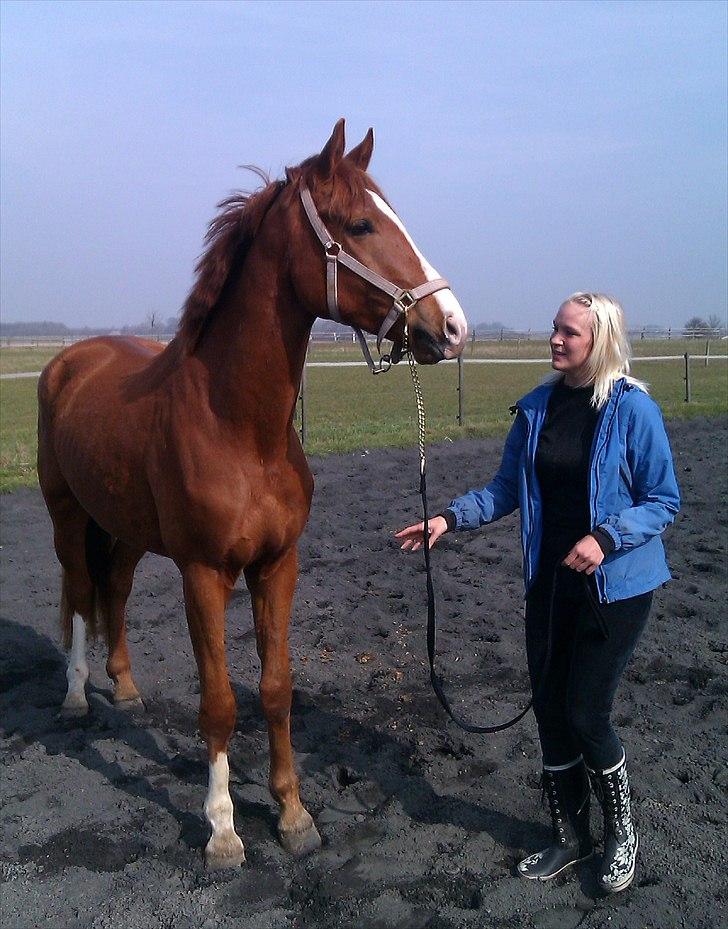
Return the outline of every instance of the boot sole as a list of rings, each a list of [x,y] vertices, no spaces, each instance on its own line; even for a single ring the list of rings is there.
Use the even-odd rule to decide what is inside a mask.
[[[588,854],[565,864],[558,870],[548,875],[529,875],[517,869],[518,876],[526,880],[533,881],[546,882],[554,878],[569,868],[577,864],[588,860],[594,856],[594,850]]]

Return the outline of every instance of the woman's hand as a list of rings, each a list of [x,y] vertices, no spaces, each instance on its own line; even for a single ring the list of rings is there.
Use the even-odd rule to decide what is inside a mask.
[[[415,551],[422,547],[424,539],[424,522],[421,522],[405,528],[394,534],[396,539],[402,539],[401,549]],[[446,520],[441,516],[437,516],[429,519],[429,548],[431,549],[442,535],[446,532],[448,528]]]
[[[602,562],[605,556],[601,548],[593,535],[587,535],[575,544],[562,563],[565,566],[579,572],[584,572],[588,575],[593,574],[596,569]]]

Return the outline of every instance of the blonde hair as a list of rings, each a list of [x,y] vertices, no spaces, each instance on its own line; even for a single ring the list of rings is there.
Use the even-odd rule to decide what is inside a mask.
[[[592,349],[584,367],[584,385],[594,384],[592,405],[599,409],[607,402],[616,381],[625,376],[632,384],[647,392],[647,384],[629,377],[631,353],[627,337],[623,310],[619,302],[608,296],[598,293],[576,292],[563,301],[562,306],[572,302],[588,309],[593,339]]]

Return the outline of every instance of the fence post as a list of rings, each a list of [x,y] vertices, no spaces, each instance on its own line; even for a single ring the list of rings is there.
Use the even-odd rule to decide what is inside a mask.
[[[705,365],[707,368],[709,361],[710,341],[709,337],[706,338],[705,355]]]
[[[671,340],[671,328],[668,328],[668,337],[667,335],[668,340]]]
[[[457,419],[458,425],[463,426],[463,400],[464,378],[464,361],[461,353],[458,357],[458,385],[457,389],[458,393],[458,414]]]
[[[685,373],[684,377],[685,383],[685,402],[691,402],[691,392],[690,373],[689,354],[684,352]]]

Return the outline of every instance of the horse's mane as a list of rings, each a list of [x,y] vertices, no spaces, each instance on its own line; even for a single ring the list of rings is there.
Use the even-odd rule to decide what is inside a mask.
[[[286,184],[282,181],[271,182],[267,175],[260,169],[250,166],[251,170],[260,178],[265,186],[254,192],[237,191],[217,205],[220,212],[210,223],[205,238],[206,249],[195,267],[196,280],[185,303],[179,327],[179,332],[188,350],[193,350],[233,271],[239,267],[246,255],[264,217],[280,191]]]
[[[313,190],[321,183],[316,174],[316,155],[298,166],[286,170],[287,180],[271,181],[265,172],[253,166],[246,166],[260,178],[264,186],[253,192],[237,191],[218,204],[219,214],[210,222],[205,238],[206,248],[195,268],[196,280],[184,305],[178,332],[185,348],[189,353],[194,350],[208,322],[219,303],[227,283],[242,265],[263,220],[281,191],[289,184],[300,178]],[[337,166],[330,183],[327,213],[332,221],[346,223],[364,203],[367,188],[382,193],[372,179],[344,158]]]

